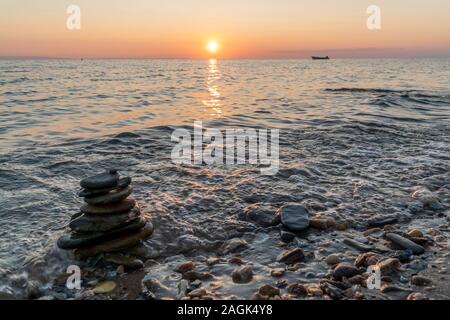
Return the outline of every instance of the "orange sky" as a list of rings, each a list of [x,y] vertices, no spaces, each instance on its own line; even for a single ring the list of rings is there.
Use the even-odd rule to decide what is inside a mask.
[[[209,39],[216,39],[220,44],[220,50],[217,56],[221,58],[283,58],[304,57],[315,53],[346,57],[358,56],[450,56],[450,0],[370,0],[325,0],[321,1],[303,0],[97,0],[0,0],[0,56],[33,56],[103,58],[207,58],[211,55],[204,49]],[[366,26],[367,15],[366,10],[370,4],[380,5],[382,12],[382,29],[378,31],[369,31]],[[69,31],[66,27],[66,9],[72,3],[81,7],[81,30]]]

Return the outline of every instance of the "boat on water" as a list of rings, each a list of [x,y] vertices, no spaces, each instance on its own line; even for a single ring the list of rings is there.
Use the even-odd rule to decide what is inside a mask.
[[[312,59],[315,60],[330,60],[329,56],[312,56]]]

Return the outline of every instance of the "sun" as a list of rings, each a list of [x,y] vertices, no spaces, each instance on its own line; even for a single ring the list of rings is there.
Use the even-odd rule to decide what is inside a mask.
[[[217,53],[217,52],[219,49],[219,45],[216,40],[212,40],[208,42],[207,47],[208,52],[212,54]]]

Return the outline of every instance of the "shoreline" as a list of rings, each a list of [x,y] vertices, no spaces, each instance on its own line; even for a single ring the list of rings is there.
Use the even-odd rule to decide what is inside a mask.
[[[135,182],[136,198],[155,227],[155,234],[145,242],[140,252],[146,259],[144,270],[118,272],[117,267],[93,260],[81,268],[85,277],[82,292],[72,292],[65,287],[64,267],[75,262],[69,254],[53,249],[35,259],[28,267],[37,275],[48,275],[51,284],[35,284],[32,272],[29,277],[16,275],[14,283],[34,283],[44,299],[163,299],[179,297],[178,288],[183,279],[189,281],[182,286],[192,291],[205,287],[206,293],[200,290],[201,298],[236,299],[265,298],[257,291],[266,285],[265,294],[280,293],[272,297],[278,299],[326,299],[340,297],[344,299],[404,299],[412,293],[437,299],[446,299],[449,295],[442,277],[448,277],[448,263],[449,200],[445,182],[448,175],[445,164],[429,146],[435,135],[447,133],[427,131],[427,136],[405,131],[399,137],[396,132],[376,130],[365,134],[355,146],[352,132],[344,127],[322,132],[315,130],[293,130],[282,136],[281,144],[288,142],[294,145],[281,153],[280,173],[273,177],[261,177],[257,168],[246,166],[234,168],[195,166],[177,166],[149,156],[142,141],[149,140],[143,134],[123,135],[118,145],[118,138],[95,143],[95,154],[102,155],[93,163],[89,157],[84,164],[62,161],[63,167],[52,165],[51,174],[71,167],[67,193],[59,195],[71,200],[71,205],[62,204],[68,214],[52,238],[60,234],[70,215],[81,202],[78,197],[71,198],[81,170],[90,172],[105,165],[104,157],[117,160],[111,166],[131,169]],[[350,285],[333,277],[334,265],[327,264],[326,259],[336,259],[353,267],[368,247],[383,260],[402,253],[385,236],[386,232],[404,235],[415,228],[425,236],[416,239],[425,249],[425,255],[413,255],[411,261],[403,260],[399,270],[387,275],[384,282],[386,293],[363,288],[364,265],[358,267],[358,273],[348,278],[357,283]],[[273,218],[282,206],[290,203],[303,204],[309,211],[310,227],[294,235]],[[276,261],[284,251],[300,248],[305,258],[288,266]],[[104,280],[116,282],[117,288],[110,294],[91,294],[94,288]],[[249,283],[233,283],[233,272],[248,272],[247,265],[253,270]],[[411,195],[422,188],[431,190],[423,200],[412,199]],[[186,275],[175,270],[184,263],[192,271]],[[410,283],[417,274],[420,280],[432,284],[419,286]],[[131,149],[119,156],[116,149],[126,145],[134,145]],[[381,221],[380,227],[368,226],[370,219]],[[88,146],[82,144],[79,150],[71,148],[74,157]],[[18,299],[31,292],[17,288]],[[171,147],[170,143],[158,151],[166,155]],[[165,134],[155,133],[162,142]],[[346,264],[344,270],[355,271]],[[424,153],[418,157],[417,147]],[[48,273],[52,269],[60,272]]]

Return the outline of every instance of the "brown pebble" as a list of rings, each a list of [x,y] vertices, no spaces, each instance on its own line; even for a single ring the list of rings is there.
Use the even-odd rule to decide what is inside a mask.
[[[200,298],[206,295],[207,294],[207,290],[203,287],[196,289],[188,293],[188,296],[192,298]]]
[[[188,271],[183,274],[183,279],[185,279],[189,281],[201,280],[205,280],[209,279],[213,277],[210,273],[204,272],[199,272],[191,270],[192,271]]]
[[[242,284],[245,283],[249,283],[253,278],[253,270],[252,266],[247,265],[245,266],[239,267],[232,272],[232,279],[234,283],[238,283]]]
[[[327,256],[325,260],[327,264],[332,265],[338,264],[340,261],[339,257],[335,254],[329,254],[331,255]]]
[[[123,265],[119,265],[116,270],[117,273],[124,273],[125,271],[125,269]]]
[[[280,277],[284,275],[285,271],[285,269],[283,268],[277,268],[272,270],[271,271],[271,276],[276,277]]]
[[[306,289],[308,294],[316,297],[320,297],[323,296],[323,292],[319,285],[315,284],[311,284],[306,287]]]
[[[260,287],[259,291],[258,291],[260,295],[268,297],[272,297],[276,296],[280,294],[280,290],[272,285],[267,284],[261,287]]]
[[[307,291],[304,285],[299,283],[296,283],[289,285],[287,289],[287,292],[291,294],[299,296],[302,295],[306,295],[307,293]]]
[[[407,300],[429,300],[429,298],[425,295],[421,293],[411,293],[407,298]]]
[[[301,249],[299,248],[295,248],[283,252],[277,257],[277,261],[289,265],[295,264],[295,263],[304,261],[305,259],[305,255]]]
[[[433,282],[429,279],[418,275],[416,275],[411,278],[411,283],[418,286],[427,286],[431,284]]]
[[[241,258],[237,257],[233,257],[229,259],[228,262],[229,264],[233,264],[240,265],[244,264],[243,260]]]
[[[414,237],[421,238],[424,236],[422,232],[421,231],[416,229],[413,229],[407,232],[409,233],[407,233],[410,237]]]
[[[401,267],[401,263],[399,259],[395,258],[388,258],[378,263],[377,266],[380,270],[381,274],[390,274],[397,271]]]
[[[336,229],[340,231],[344,231],[348,229],[348,223],[346,222],[340,222],[342,223],[338,223],[336,226]]]
[[[194,263],[192,261],[188,261],[181,264],[176,267],[175,271],[180,273],[184,273],[188,271],[190,271],[194,269]]]

